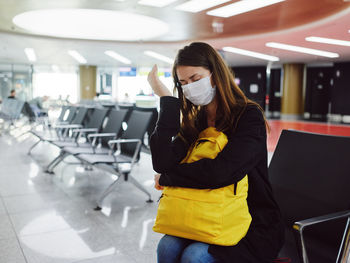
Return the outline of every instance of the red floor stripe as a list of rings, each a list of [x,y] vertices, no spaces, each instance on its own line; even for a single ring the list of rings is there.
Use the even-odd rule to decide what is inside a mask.
[[[295,121],[268,120],[271,130],[270,134],[268,135],[267,146],[269,152],[273,152],[276,146],[280,134],[283,129],[291,129],[310,132],[323,134],[327,134],[343,136],[350,136],[350,126],[346,125],[338,125],[323,123],[296,121]]]

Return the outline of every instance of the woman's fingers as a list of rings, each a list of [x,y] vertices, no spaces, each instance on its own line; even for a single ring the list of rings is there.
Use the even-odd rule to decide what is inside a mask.
[[[159,174],[157,174],[154,176],[155,186],[154,185],[155,189],[159,190],[163,190],[165,188],[159,184],[159,179],[161,175]]]
[[[152,69],[148,75],[147,79],[149,83],[155,94],[159,96],[159,97],[166,96],[172,96],[171,92],[167,89],[165,85],[159,80],[158,74],[158,70],[157,65],[154,65]]]

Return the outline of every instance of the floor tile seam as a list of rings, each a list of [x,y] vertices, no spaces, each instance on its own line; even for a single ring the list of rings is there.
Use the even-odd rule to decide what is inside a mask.
[[[18,193],[10,194],[0,195],[3,198],[22,197],[20,196],[33,195],[43,193],[48,193],[53,191],[49,189],[47,190],[43,190],[32,192],[24,193],[22,194]],[[48,186],[49,185],[43,186],[45,185],[41,185],[44,187]]]
[[[53,233],[63,232],[64,231],[71,230],[76,231],[71,227],[65,227],[61,229],[52,230],[48,231],[44,231],[36,233],[32,233],[28,234],[19,235],[16,233],[17,237],[21,239],[21,238],[25,238],[30,237],[43,235]]]
[[[30,196],[41,195],[37,193],[48,193],[52,191],[38,191],[40,192],[28,193],[21,194],[7,195],[2,195],[3,200],[4,199],[11,198],[19,197]],[[65,192],[63,191],[58,186],[57,189],[59,189],[61,194]]]
[[[50,206],[47,208],[40,208],[28,210],[20,211],[13,212],[9,212],[9,216],[14,215],[18,215],[28,213],[26,214],[30,213],[34,213],[37,212],[41,210],[55,209],[54,207]]]
[[[80,259],[77,261],[73,261],[68,263],[83,263],[87,261],[89,261],[100,258],[106,257],[106,256],[102,256],[100,257],[94,258]],[[131,255],[127,254],[123,254],[125,255],[133,261],[129,263],[137,263],[136,259],[135,261],[134,259]],[[110,256],[119,255],[114,253],[113,255],[106,255],[108,256]]]
[[[24,259],[26,263],[28,263],[28,261],[23,249],[22,245],[21,244],[20,239],[18,235],[13,222],[11,217],[9,213],[8,213],[8,217],[13,231],[15,235],[15,237],[21,252]],[[7,211],[8,212],[7,208],[5,205],[5,208]]]

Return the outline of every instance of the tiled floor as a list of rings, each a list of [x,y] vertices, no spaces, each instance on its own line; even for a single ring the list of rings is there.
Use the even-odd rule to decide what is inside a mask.
[[[162,235],[152,232],[152,226],[156,215],[157,203],[146,203],[147,197],[130,183],[126,182],[119,184],[118,189],[104,200],[102,211],[94,211],[95,202],[101,193],[113,180],[110,175],[100,171],[86,171],[77,165],[60,164],[55,170],[55,175],[50,175],[43,173],[43,168],[58,152],[54,146],[43,143],[33,150],[32,157],[27,155],[27,151],[35,139],[31,136],[24,136],[17,139],[4,133],[0,138],[0,263],[68,263],[73,262],[90,263],[129,262],[134,263],[156,262],[155,253],[156,245]],[[142,153],[141,161],[134,170],[134,175],[151,193],[154,200],[158,199],[160,193],[153,189],[153,173],[150,155]],[[65,161],[76,162],[74,157]]]
[[[138,263],[156,262],[155,249],[161,235],[153,232],[152,227],[156,215],[157,203],[146,203],[147,196],[141,192],[128,182],[119,184],[118,189],[112,193],[104,200],[102,211],[94,211],[95,203],[101,193],[113,180],[110,175],[97,170],[85,171],[81,166],[62,163],[55,168],[55,175],[50,175],[43,173],[43,167],[49,163],[59,151],[56,147],[46,143],[42,143],[32,151],[32,157],[27,155],[28,148],[36,141],[33,136],[27,135],[15,139],[20,130],[11,135],[4,134],[0,136],[0,263],[69,263],[73,262],[88,263],[121,263],[125,262]],[[269,149],[273,151],[282,128],[290,128],[327,133],[341,132],[341,135],[350,135],[350,128],[346,126],[336,127],[317,124],[270,121],[272,130],[268,140]],[[136,166],[133,174],[151,193],[154,200],[158,199],[160,193],[153,188],[153,172],[150,155],[142,153],[141,162]],[[67,158],[66,162],[76,162],[75,158]],[[269,157],[273,156],[270,151]]]

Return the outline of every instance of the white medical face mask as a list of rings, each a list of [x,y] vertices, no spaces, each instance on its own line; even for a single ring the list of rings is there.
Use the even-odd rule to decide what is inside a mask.
[[[182,86],[183,93],[186,98],[191,101],[194,105],[203,106],[207,105],[208,104],[212,101],[215,96],[216,92],[216,87],[212,87],[210,79],[211,75],[209,76],[201,79],[192,83],[187,84]]]

